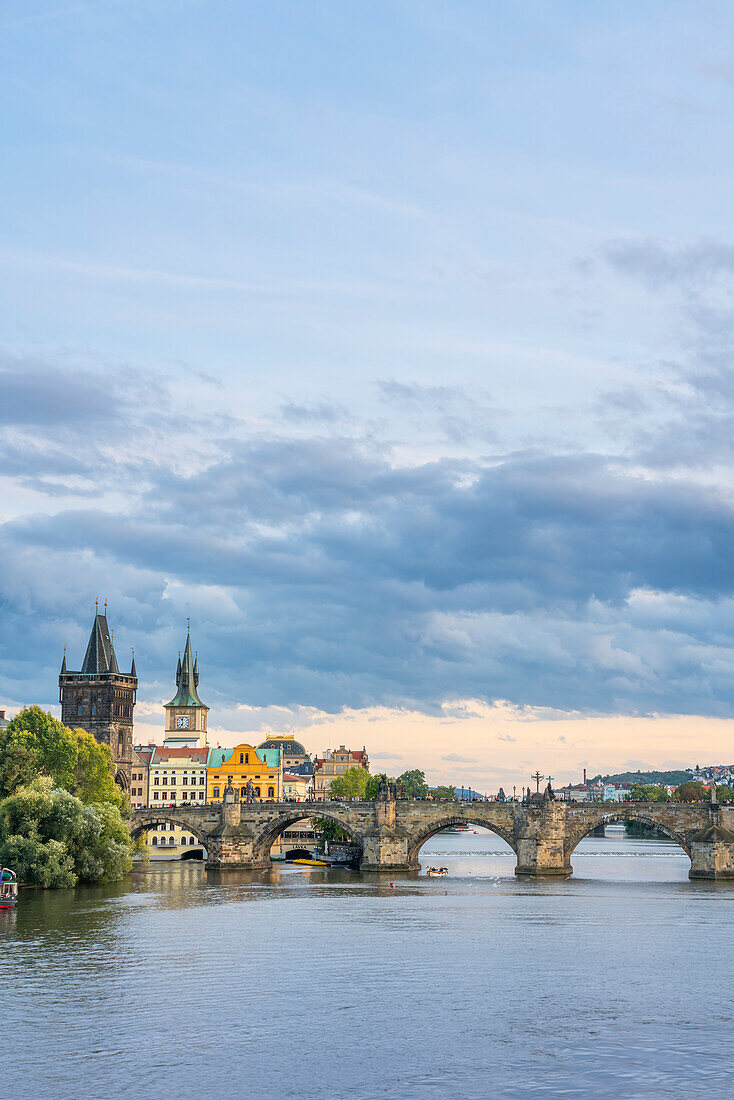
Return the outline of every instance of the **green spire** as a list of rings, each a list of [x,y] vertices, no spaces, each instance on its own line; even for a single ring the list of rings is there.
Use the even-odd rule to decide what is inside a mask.
[[[166,704],[166,707],[204,707],[205,705],[200,699],[197,692],[198,678],[198,660],[195,668],[192,652],[189,627],[183,658],[179,658],[176,677],[177,693],[173,700]]]

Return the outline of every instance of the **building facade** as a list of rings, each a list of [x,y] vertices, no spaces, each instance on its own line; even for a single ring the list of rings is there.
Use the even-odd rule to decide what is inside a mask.
[[[149,792],[149,766],[153,754],[154,746],[144,747],[135,745],[131,766],[131,775],[130,800],[132,809],[144,808],[148,806]]]
[[[350,767],[360,767],[367,771],[369,770],[369,762],[365,747],[361,750],[348,750],[343,745],[335,750],[329,750],[321,757],[317,757],[314,763],[314,798],[321,801],[329,799],[329,788],[333,779],[339,776],[343,776]]]
[[[277,801],[281,799],[282,783],[282,772],[280,750],[263,750],[259,753],[252,744],[242,743],[233,749],[217,747],[210,752],[207,774],[207,802],[221,802],[225,788],[230,782],[241,800],[246,799],[248,781],[252,783],[255,799],[267,801]]]
[[[105,614],[100,614],[97,608],[84,660],[79,671],[68,670],[64,653],[59,679],[59,700],[61,704],[61,720],[67,727],[82,729],[92,734],[99,743],[108,745],[111,751],[115,769],[115,779],[123,789],[130,791],[133,754],[133,714],[138,683],[133,654],[130,674],[120,672],[107,619],[105,602]]]

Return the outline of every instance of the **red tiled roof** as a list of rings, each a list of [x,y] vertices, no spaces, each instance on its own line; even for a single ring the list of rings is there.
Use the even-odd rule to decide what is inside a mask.
[[[161,747],[155,749],[156,759],[156,763],[161,762],[167,759],[181,759],[188,758],[206,764],[209,752],[208,748],[177,748]]]

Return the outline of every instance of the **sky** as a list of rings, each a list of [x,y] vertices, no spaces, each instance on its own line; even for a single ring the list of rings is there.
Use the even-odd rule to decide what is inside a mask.
[[[311,751],[364,743],[379,771],[423,767],[429,779],[487,790],[524,784],[536,768],[561,780],[608,771],[734,761],[734,213],[733,202],[734,14],[730,3],[432,0],[264,2],[233,0],[3,0],[0,20],[0,708],[38,703],[58,713],[57,676],[65,644],[70,668],[80,667],[98,596],[106,599],[121,667],[134,647],[140,685],[135,727],[140,740],[162,737],[162,703],[173,695],[176,659],[190,622],[212,734],[223,745],[293,728]]]

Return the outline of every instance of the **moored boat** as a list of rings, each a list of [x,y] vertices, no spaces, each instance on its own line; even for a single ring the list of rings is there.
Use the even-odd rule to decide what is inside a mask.
[[[426,874],[430,877],[446,877],[448,874],[448,869],[445,867],[435,868],[437,867],[429,867]]]
[[[17,905],[18,892],[17,877],[14,871],[8,868],[0,868],[0,909],[6,909],[13,908]]]

